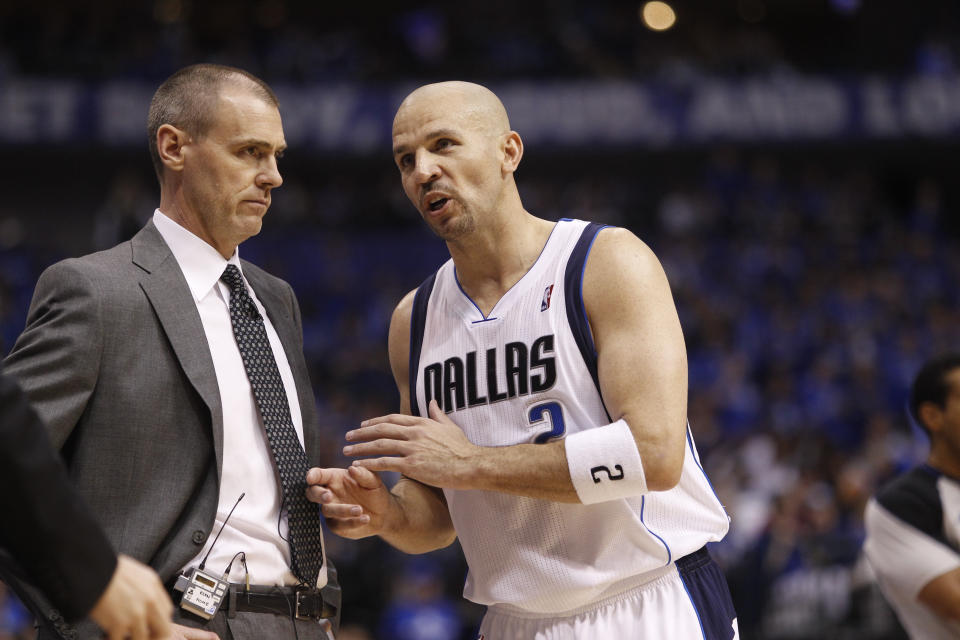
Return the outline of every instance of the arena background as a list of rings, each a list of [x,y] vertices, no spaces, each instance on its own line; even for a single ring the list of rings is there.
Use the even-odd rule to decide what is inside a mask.
[[[446,258],[445,246],[428,233],[403,195],[388,147],[391,113],[407,90],[424,82],[454,78],[484,82],[502,96],[527,149],[517,178],[526,209],[545,218],[576,217],[627,226],[648,242],[665,264],[684,327],[690,362],[689,416],[708,472],[732,519],[731,533],[711,550],[724,568],[736,601],[743,640],[903,638],[860,555],[863,504],[880,482],[925,456],[926,443],[905,415],[906,388],[923,360],[956,347],[960,328],[956,155],[960,133],[960,4],[929,0],[671,0],[677,23],[660,33],[643,24],[640,2],[504,1],[411,4],[389,10],[378,5],[285,0],[5,1],[0,7],[0,343],[5,354],[22,328],[36,277],[50,263],[125,240],[149,217],[159,198],[143,134],[147,101],[161,80],[185,64],[209,60],[239,66],[266,78],[280,96],[289,150],[280,166],[285,178],[259,236],[242,245],[241,254],[291,282],[302,304],[307,356],[329,444],[329,464],[341,464],[342,433],[361,419],[395,410],[398,400],[386,359],[386,327],[394,304]],[[482,611],[460,597],[465,571],[458,547],[419,557],[405,557],[376,540],[349,542],[329,537],[344,589],[343,639],[470,639]],[[32,637],[29,621],[0,585],[0,639]]]

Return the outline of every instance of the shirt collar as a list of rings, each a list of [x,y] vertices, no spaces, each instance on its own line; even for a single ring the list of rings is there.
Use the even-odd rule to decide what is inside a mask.
[[[157,208],[153,217],[154,224],[173,254],[187,282],[196,303],[206,297],[219,280],[228,264],[233,264],[242,271],[239,259],[239,252],[237,248],[230,259],[226,260],[209,244],[170,218]]]

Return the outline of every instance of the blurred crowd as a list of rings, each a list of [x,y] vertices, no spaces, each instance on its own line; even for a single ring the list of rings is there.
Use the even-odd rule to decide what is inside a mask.
[[[547,218],[579,217],[628,227],[644,239],[663,261],[685,330],[690,370],[689,416],[706,469],[733,522],[727,540],[713,547],[733,590],[744,639],[900,638],[900,628],[878,593],[860,556],[864,502],[881,482],[923,457],[926,443],[906,417],[906,394],[913,375],[925,359],[960,344],[960,245],[946,210],[945,186],[934,176],[888,182],[879,168],[827,167],[817,160],[791,160],[767,153],[727,150],[696,157],[683,174],[668,180],[625,162],[577,174],[541,163],[517,179],[528,211]],[[329,464],[342,464],[343,432],[364,418],[395,411],[398,398],[386,359],[386,329],[393,306],[446,258],[445,246],[426,231],[400,191],[393,167],[380,162],[337,174],[288,171],[261,234],[244,244],[240,254],[291,282],[302,305],[306,353],[329,444]],[[329,545],[344,584],[345,637],[450,640],[470,637],[481,611],[460,598],[465,568],[457,547],[421,557],[406,557],[376,540],[356,542],[333,539]],[[6,350],[21,328],[38,270],[59,256],[111,245],[133,233],[151,213],[155,196],[149,178],[123,171],[100,202],[74,203],[72,211],[21,212],[46,229],[69,216],[87,234],[58,249],[31,240],[31,224],[0,220],[0,318]]]
[[[687,340],[690,377],[689,417],[708,475],[733,521],[729,536],[712,549],[731,583],[743,640],[884,640],[904,637],[860,555],[864,501],[883,481],[924,457],[926,442],[905,412],[907,388],[923,360],[960,345],[960,231],[951,214],[960,203],[947,171],[926,169],[952,161],[950,145],[918,150],[901,140],[886,158],[907,152],[925,160],[912,165],[903,155],[892,174],[873,148],[860,148],[841,157],[827,142],[801,156],[782,148],[666,150],[667,158],[630,150],[560,149],[548,159],[530,149],[517,178],[526,209],[544,218],[574,217],[629,227],[649,244],[664,263]],[[0,90],[8,77],[159,81],[183,65],[202,60],[244,67],[274,83],[376,83],[442,79],[658,78],[693,73],[725,75],[787,69],[820,74],[957,73],[960,4],[933,0],[796,2],[675,0],[683,28],[657,35],[641,26],[635,2],[518,3],[501,0],[423,3],[397,8],[303,0],[100,0],[94,3],[12,0],[0,3]],[[240,254],[293,284],[302,308],[306,354],[331,454],[324,464],[342,464],[343,433],[362,419],[396,410],[398,398],[386,358],[386,329],[394,304],[446,260],[446,248],[425,230],[404,197],[386,148],[382,158],[298,156],[292,149],[262,234],[243,244]],[[0,202],[0,351],[6,353],[21,330],[39,271],[58,259],[104,248],[130,237],[150,216],[158,198],[145,149],[17,148],[2,164],[11,187]],[[343,640],[471,640],[482,611],[460,597],[466,568],[457,546],[420,557],[406,557],[376,540],[344,541],[331,536],[328,546],[344,587]],[[28,617],[0,586],[0,640],[30,638]]]
[[[181,66],[200,60],[238,65],[275,82],[393,82],[403,78],[456,77],[511,79],[558,77],[662,77],[698,71],[723,74],[787,69],[815,73],[883,71],[897,73],[955,71],[958,51],[955,36],[960,20],[956,4],[934,0],[915,0],[908,4],[886,0],[832,0],[818,3],[739,0],[706,3],[693,0],[671,0],[683,28],[657,34],[645,29],[639,17],[640,2],[619,1],[520,3],[503,0],[462,0],[456,3],[420,2],[398,8],[389,3],[320,3],[309,0],[99,0],[93,3],[75,3],[64,0],[8,0],[0,5],[0,74],[55,75],[101,80],[142,79],[159,81]]]

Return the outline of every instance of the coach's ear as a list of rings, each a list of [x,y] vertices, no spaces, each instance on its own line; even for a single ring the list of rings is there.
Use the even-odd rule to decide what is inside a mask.
[[[185,159],[184,148],[190,143],[190,137],[186,132],[169,124],[164,124],[157,130],[157,148],[159,157],[165,168],[177,172],[182,171]]]

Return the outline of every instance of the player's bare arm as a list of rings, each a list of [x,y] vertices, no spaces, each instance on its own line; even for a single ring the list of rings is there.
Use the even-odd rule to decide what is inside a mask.
[[[457,538],[441,491],[404,476],[389,491],[377,473],[358,465],[346,469],[310,469],[307,478],[309,499],[322,505],[321,509],[332,531],[341,536],[354,539],[378,535],[393,546],[407,553],[423,553],[448,546]],[[389,335],[389,351],[391,366],[401,397],[401,412],[409,413],[408,371],[410,314],[415,291],[411,292],[399,304],[392,317]]]
[[[677,314],[663,268],[650,249],[629,231],[609,228],[598,235],[584,272],[584,301],[598,355],[598,369],[602,396],[613,420],[625,419],[636,442],[649,490],[660,491],[672,488],[679,480],[683,463],[686,416],[687,370],[685,348]],[[393,470],[434,487],[491,490],[562,502],[581,502],[572,483],[563,441],[490,448],[472,445],[452,420],[431,403],[429,417],[393,415],[368,420],[347,435],[346,455],[376,457],[358,460],[353,464],[375,471]],[[407,367],[405,347],[401,368]]]
[[[917,597],[919,601],[934,611],[937,615],[950,620],[960,621],[960,567],[943,574],[933,579],[922,588]]]

